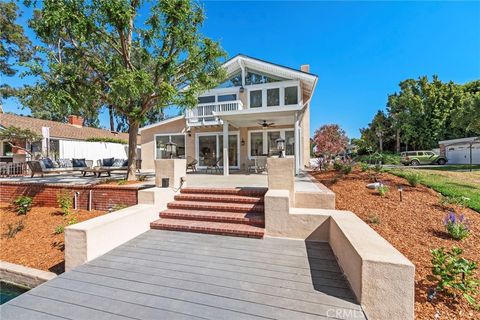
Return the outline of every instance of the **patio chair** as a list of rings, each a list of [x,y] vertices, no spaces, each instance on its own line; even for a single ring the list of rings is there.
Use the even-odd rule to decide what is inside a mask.
[[[267,157],[265,156],[256,156],[255,158],[250,160],[249,163],[248,168],[248,172],[250,172],[254,169],[255,173],[259,173],[267,170]]]
[[[188,171],[190,169],[193,171],[191,172],[195,172],[197,171],[196,166],[198,163],[198,161],[194,158],[190,156],[187,156],[187,161],[186,170]]]
[[[223,161],[222,157],[221,157],[216,160],[214,158],[210,158],[206,160],[207,167],[205,172],[208,173],[209,170],[217,172],[221,173],[222,171],[220,167],[220,163]]]

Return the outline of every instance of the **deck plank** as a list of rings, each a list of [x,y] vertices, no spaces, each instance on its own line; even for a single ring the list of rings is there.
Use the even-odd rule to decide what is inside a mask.
[[[250,239],[169,231],[151,230],[139,236],[98,258],[58,277],[14,299],[0,307],[1,320],[20,319],[144,319],[249,319],[366,319],[338,265],[331,249],[327,243],[270,238],[262,239]]]

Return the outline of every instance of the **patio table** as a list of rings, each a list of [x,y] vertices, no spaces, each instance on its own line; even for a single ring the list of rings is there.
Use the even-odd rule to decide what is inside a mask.
[[[83,175],[85,177],[87,173],[93,173],[94,176],[100,177],[102,173],[107,173],[107,176],[111,176],[111,173],[112,169],[100,168],[86,168],[88,169],[83,169],[81,172]]]

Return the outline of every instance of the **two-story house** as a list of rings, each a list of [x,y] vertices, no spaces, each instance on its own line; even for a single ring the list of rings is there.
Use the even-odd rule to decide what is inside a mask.
[[[217,87],[202,94],[198,99],[198,104],[195,108],[186,110],[184,115],[173,118],[141,128],[142,168],[154,169],[154,160],[168,157],[165,146],[170,141],[177,145],[177,156],[182,157],[191,157],[197,159],[199,168],[205,167],[213,159],[221,159],[220,164],[223,168],[224,174],[228,175],[231,170],[237,169],[244,170],[251,159],[259,155],[278,156],[276,139],[285,139],[285,156],[295,158],[297,172],[310,162],[310,102],[318,79],[316,75],[309,73],[309,65],[303,65],[299,70],[243,55],[238,55],[223,63],[227,73],[227,79]]]

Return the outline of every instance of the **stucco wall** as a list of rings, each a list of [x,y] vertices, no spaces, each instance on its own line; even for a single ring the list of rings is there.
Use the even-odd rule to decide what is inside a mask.
[[[309,166],[310,158],[310,105],[307,105],[304,112],[302,116],[301,123],[300,123],[303,139],[302,138],[301,152],[303,152],[303,156],[302,158],[303,162],[303,166]]]
[[[141,147],[142,169],[146,169],[151,170],[155,169],[155,163],[154,165],[155,155],[155,141],[154,134],[181,133],[185,133],[186,122],[184,118],[161,125],[157,126],[147,129],[141,131]],[[192,145],[189,140],[187,133],[186,142],[186,150]]]

